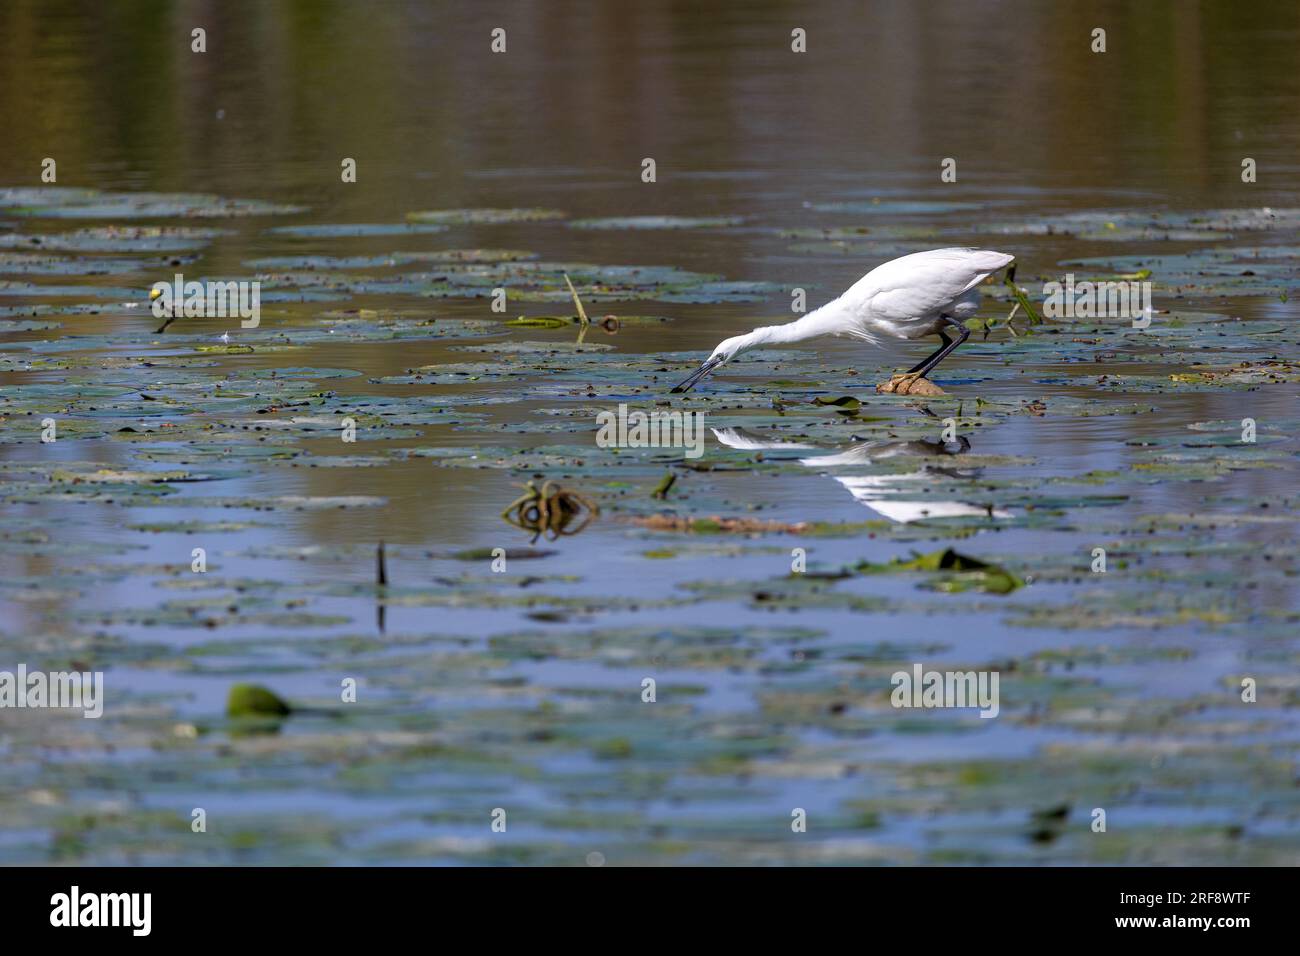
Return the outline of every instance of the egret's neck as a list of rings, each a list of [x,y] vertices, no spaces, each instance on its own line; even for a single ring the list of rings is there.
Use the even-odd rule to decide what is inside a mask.
[[[758,328],[749,334],[755,338],[750,347],[774,344],[782,344],[798,342],[830,335],[842,334],[847,312],[837,299],[798,319],[781,325]]]

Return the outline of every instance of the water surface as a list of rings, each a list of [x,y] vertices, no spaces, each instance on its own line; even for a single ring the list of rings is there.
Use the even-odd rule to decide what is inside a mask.
[[[109,687],[105,718],[0,710],[0,858],[7,862],[348,863],[640,863],[1296,863],[1296,665],[1297,131],[1296,8],[1277,4],[1244,17],[1230,4],[840,4],[696,10],[678,5],[525,4],[510,12],[403,4],[56,5],[17,2],[0,11],[0,187],[39,188],[42,159],[57,159],[58,189],[104,190],[94,201],[51,189],[0,204],[0,320],[0,365],[0,668],[102,669]],[[881,260],[958,243],[1011,251],[1031,297],[1064,272],[1111,279],[1150,268],[1156,314],[1149,329],[1086,319],[973,339],[934,376],[950,394],[926,403],[874,394],[873,384],[922,357],[922,346],[831,344],[750,355],[684,398],[667,392],[722,337],[789,318],[792,288],[820,306]],[[596,412],[668,402],[751,437],[741,449],[708,436],[705,454],[596,448]],[[262,326],[189,318],[156,335],[146,290],[175,274],[262,281]],[[1000,716],[892,708],[890,676],[914,665],[1000,672]],[[581,534],[537,542],[499,517],[525,481],[551,478],[593,499],[601,513]],[[947,548],[999,565],[1028,583],[1006,595],[924,572],[845,573]],[[226,693],[239,682],[261,683],[304,709],[268,733],[226,720]],[[621,316],[618,332],[505,325],[519,316],[571,316],[567,272],[593,316]],[[138,193],[199,193],[271,204],[217,217],[222,204],[171,197],[137,217]],[[407,228],[415,211],[555,209],[563,215],[433,216]],[[1008,290],[992,285],[984,316],[1008,314]],[[715,533],[713,518],[750,520],[752,533]],[[389,587],[375,588],[375,552],[384,541]],[[207,27],[208,53],[189,52],[192,26]],[[488,52],[492,27],[508,29],[507,53]],[[791,28],[807,29],[809,54],[790,52]],[[489,307],[497,284],[512,294],[505,315]],[[1096,25],[1108,28],[1108,53],[1088,49]],[[665,501],[650,496],[668,470],[678,476]],[[356,705],[338,700],[346,678],[360,683]],[[942,159],[957,159],[957,183],[940,182]],[[39,441],[44,417],[57,419],[58,441]],[[1241,182],[1242,158],[1257,161],[1258,182]],[[191,832],[193,808],[207,810],[208,832]],[[696,531],[645,528],[658,515]]]

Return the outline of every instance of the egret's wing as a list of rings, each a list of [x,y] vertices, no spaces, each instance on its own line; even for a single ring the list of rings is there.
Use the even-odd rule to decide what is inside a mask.
[[[963,248],[948,248],[913,254],[890,261],[873,270],[846,292],[844,298],[855,311],[888,320],[902,321],[936,313],[971,290],[990,274],[1013,261],[1013,256],[992,251]]]

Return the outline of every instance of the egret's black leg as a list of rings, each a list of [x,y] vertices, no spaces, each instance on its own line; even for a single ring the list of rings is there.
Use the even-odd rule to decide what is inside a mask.
[[[945,341],[945,345],[907,374],[919,373],[919,377],[925,377],[946,357],[969,338],[970,332],[963,324],[950,316],[944,315],[939,318],[958,331],[957,339],[950,341],[940,331],[940,335]]]
[[[940,355],[944,349],[950,347],[951,341],[941,328],[938,333],[943,343],[941,347],[924,360],[908,370],[906,374],[916,373],[925,367],[926,363]]]

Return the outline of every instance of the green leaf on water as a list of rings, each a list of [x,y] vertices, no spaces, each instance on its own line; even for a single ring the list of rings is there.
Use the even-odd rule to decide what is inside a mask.
[[[493,560],[499,557],[509,560],[521,560],[542,558],[555,554],[554,550],[528,548],[512,548],[508,549],[488,548],[475,548],[456,551],[447,556],[453,559],[472,562]]]
[[[1018,589],[1026,583],[1022,578],[1000,566],[946,548],[924,554],[916,554],[909,560],[896,560],[879,564],[862,561],[854,565],[854,570],[865,574],[892,573],[900,571],[919,571],[939,574],[940,578],[932,585],[933,589],[949,592],[979,590],[1006,595]]]
[[[291,713],[291,707],[275,693],[260,685],[242,683],[231,686],[228,696],[226,710],[227,716],[232,718],[255,717],[286,716]]]
[[[819,396],[813,399],[814,404],[825,406],[833,406],[842,411],[857,411],[861,406],[861,401],[851,396],[843,396],[831,399]]]

